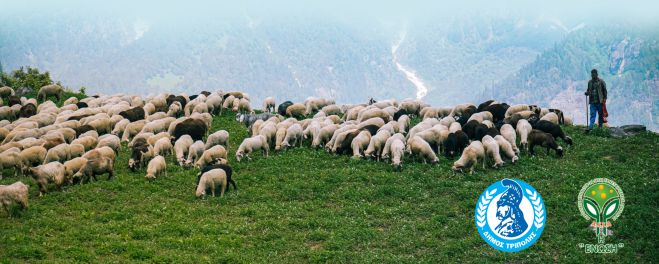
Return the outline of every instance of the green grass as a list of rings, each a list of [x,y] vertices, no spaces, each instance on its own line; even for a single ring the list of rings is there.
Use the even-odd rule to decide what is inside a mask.
[[[522,156],[520,162],[497,170],[480,168],[472,175],[453,174],[449,169],[453,162],[442,157],[439,165],[419,164],[406,159],[402,172],[395,171],[389,164],[331,155],[321,150],[298,148],[264,158],[258,153],[252,161],[238,163],[232,155],[248,132],[228,113],[214,120],[213,130],[226,129],[231,133],[230,160],[239,190],[228,192],[224,198],[196,199],[194,195],[196,170],[182,170],[169,159],[168,174],[151,183],[144,179],[145,169],[132,174],[127,168],[128,151],[124,148],[117,160],[115,180],[107,181],[105,176],[90,184],[66,187],[60,192],[54,190],[40,198],[33,179],[6,177],[0,183],[7,184],[19,180],[30,184],[30,207],[28,211],[13,210],[15,214],[11,219],[0,211],[0,262],[83,262],[106,263],[117,262],[218,263],[381,262],[472,263],[495,262],[538,263],[554,262],[571,263],[655,263],[659,261],[657,241],[659,146],[659,135],[648,133],[624,139],[582,134],[582,128],[565,127],[576,143],[561,159],[538,150],[536,157]],[[534,186],[543,196],[547,210],[546,227],[538,242],[522,252],[512,254],[495,251],[481,239],[474,224],[474,209],[479,195],[491,184],[506,177],[519,178]],[[595,235],[586,228],[590,224],[580,216],[577,206],[577,194],[584,183],[596,177],[611,178],[620,185],[626,196],[626,206],[620,218],[613,223],[615,235],[606,242],[626,244],[618,254],[588,255],[578,248],[578,243],[596,243]]]

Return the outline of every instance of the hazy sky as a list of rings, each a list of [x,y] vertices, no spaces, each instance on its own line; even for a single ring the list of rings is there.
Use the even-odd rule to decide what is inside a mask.
[[[0,0],[0,14],[4,15],[35,16],[47,14],[70,14],[110,16],[132,16],[152,20],[168,20],[222,18],[253,16],[261,18],[284,18],[294,16],[310,16],[333,17],[348,19],[362,18],[371,19],[433,20],[441,17],[473,15],[510,15],[547,16],[567,20],[581,20],[597,18],[611,23],[624,18],[630,22],[659,23],[659,1],[647,0],[616,1],[608,0],[582,0],[527,1],[523,0],[507,1],[413,1],[354,1],[343,0],[321,1],[308,0],[258,1],[245,0],[233,1],[144,1],[126,0],[104,1],[64,0],[24,0],[20,1]]]

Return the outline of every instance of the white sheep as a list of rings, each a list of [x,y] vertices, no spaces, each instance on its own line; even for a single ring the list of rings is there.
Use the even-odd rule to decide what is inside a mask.
[[[249,156],[252,152],[258,150],[262,150],[265,157],[269,156],[268,155],[269,146],[266,139],[264,135],[258,135],[253,137],[244,139],[236,152],[236,158],[238,162],[244,157],[251,159]]]
[[[97,138],[87,135],[89,136],[83,136],[78,138],[71,142],[73,143],[70,144],[79,144],[83,145],[86,151],[93,149],[97,144]]]
[[[482,145],[483,143],[486,153],[487,157],[491,158],[494,162],[493,166],[494,168],[502,166],[504,162],[501,157],[499,152],[500,150],[499,143],[493,138],[489,135],[485,135],[482,140]]]
[[[75,144],[71,143],[73,144],[69,144],[68,148],[69,154],[69,158],[81,157],[85,152],[85,148],[83,145],[79,144]]]
[[[106,134],[100,137],[99,138],[98,143],[96,146],[96,148],[104,147],[105,146],[109,147],[115,151],[115,152],[119,152],[121,148],[121,144],[120,139],[118,136],[110,134]]]
[[[516,133],[514,128],[509,124],[505,124],[500,128],[500,132],[503,137],[511,144],[513,150],[517,155],[520,152],[516,144]]]
[[[189,151],[190,146],[193,144],[193,140],[190,135],[186,135],[188,134],[182,136],[175,142],[174,147],[175,154],[176,160],[180,166],[183,166],[185,162],[185,158]]]
[[[20,155],[21,149],[15,147],[6,150],[0,153],[0,179],[2,179],[2,171],[6,168],[14,167],[14,176],[18,175],[18,173],[22,168],[23,161]]]
[[[122,142],[129,142],[132,137],[138,134],[146,124],[146,120],[140,120],[138,121],[132,122],[127,125],[126,126],[122,136]]]
[[[160,155],[164,156],[167,155],[171,155],[173,147],[171,143],[171,139],[167,137],[164,137],[160,139],[155,142],[153,149],[155,155]]]
[[[313,137],[311,146],[314,148],[317,148],[328,142],[331,138],[336,130],[339,128],[339,124],[333,124],[322,127],[319,131],[318,134]]]
[[[425,164],[428,160],[432,164],[436,164],[439,160],[433,151],[429,143],[422,139],[421,137],[416,136],[409,140],[407,146],[408,150],[407,153],[418,156],[423,160]]]
[[[272,97],[268,97],[264,99],[263,104],[263,110],[268,113],[271,113],[275,111],[276,103],[275,104],[275,99]]]
[[[158,155],[149,161],[147,168],[147,173],[145,177],[146,179],[153,180],[160,176],[164,171],[165,177],[167,176],[166,165],[166,161],[164,157],[159,155]]]
[[[455,122],[451,123],[451,124],[449,128],[449,133],[454,133],[462,129],[460,123],[458,122]]]
[[[351,144],[351,148],[353,152],[353,157],[358,158],[362,157],[362,152],[367,148],[369,144],[371,139],[371,135],[369,131],[367,130],[363,130],[352,140]]]
[[[14,183],[10,185],[0,185],[0,203],[9,216],[11,216],[10,211],[10,206],[15,203],[19,204],[22,209],[27,209],[29,205],[28,201],[29,195],[29,186],[19,181]]]
[[[47,153],[46,149],[40,146],[35,146],[28,148],[21,151],[20,156],[22,163],[23,168],[26,172],[27,167],[30,166],[34,165],[43,164],[43,162],[45,158]]]
[[[229,133],[225,130],[220,130],[216,132],[213,132],[215,133],[209,135],[206,141],[205,148],[207,150],[214,146],[219,145],[223,146],[226,148],[228,148],[229,137]]]
[[[86,164],[88,160],[85,158],[81,157],[77,157],[67,161],[63,164],[65,169],[65,177],[67,180],[69,184],[73,184],[73,175],[74,175]],[[79,182],[82,183],[82,181]]]
[[[369,158],[373,157],[373,153],[375,156],[377,161],[378,159],[378,162],[380,158],[383,150],[383,148],[386,142],[391,135],[392,133],[388,130],[381,130],[376,133],[376,135],[371,137],[368,147],[364,152],[364,156],[368,158]]]
[[[532,130],[532,127],[528,121],[524,119],[520,119],[522,120],[519,120],[516,126],[516,131],[518,135],[520,138],[520,143],[521,147],[528,151],[528,136]]]
[[[389,152],[391,156],[391,162],[394,167],[400,168],[402,165],[402,160],[404,156],[405,143],[404,142],[402,138],[394,138],[391,142]]]
[[[559,117],[556,113],[552,112],[549,112],[541,117],[540,120],[545,120],[553,123],[557,125],[559,124]]]
[[[29,169],[31,175],[35,180],[39,186],[40,191],[39,196],[41,196],[47,192],[47,184],[51,182],[55,184],[58,189],[61,189],[62,184],[64,184],[66,179],[64,165],[59,162],[53,162],[38,166],[34,168]]]
[[[474,167],[477,165],[479,158],[483,164],[483,168],[485,168],[485,152],[483,144],[479,141],[472,141],[471,144],[464,149],[460,159],[454,162],[452,168],[455,171],[461,171],[464,169],[470,169],[470,174],[474,172]]]
[[[218,186],[221,186],[220,191],[220,197],[223,197],[225,191],[227,186],[227,177],[226,172],[222,169],[213,169],[208,171],[201,175],[196,191],[196,197],[199,198],[206,196],[206,189],[210,188],[212,196],[214,197]]]
[[[497,141],[498,145],[499,143],[500,151],[504,153],[504,155],[514,163],[518,160],[518,157],[514,151],[511,144],[501,135],[497,135],[493,138]]]
[[[300,147],[302,145],[303,133],[302,126],[299,124],[294,124],[292,125],[286,129],[286,134],[281,144],[282,148],[288,148],[296,145],[297,143]]]
[[[227,160],[227,153],[226,149],[222,146],[220,145],[216,145],[218,146],[214,146],[209,149],[204,151],[199,159],[195,162],[195,166],[200,169],[208,165],[213,164],[223,159],[223,160]]]
[[[66,161],[70,159],[69,146],[68,144],[64,143],[62,143],[48,150],[45,158],[43,164],[45,164],[49,163],[53,161],[58,161],[62,162]]]
[[[185,163],[185,166],[188,167],[192,166],[201,156],[204,153],[205,149],[205,145],[203,141],[199,140],[190,145],[188,152],[188,157]]]
[[[396,133],[387,139],[382,150],[381,157],[385,160],[389,159],[391,156],[390,148],[394,140],[399,139],[403,142],[403,145],[405,145],[406,139],[405,141],[405,136],[401,133]]]

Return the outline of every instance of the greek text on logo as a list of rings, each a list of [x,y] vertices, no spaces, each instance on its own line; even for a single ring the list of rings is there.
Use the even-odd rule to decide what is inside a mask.
[[[578,200],[578,207],[581,214],[586,220],[592,220],[591,227],[595,229],[598,240],[598,244],[588,244],[580,243],[579,247],[584,248],[585,253],[616,253],[618,249],[624,247],[624,243],[612,244],[606,244],[605,239],[610,233],[609,229],[612,225],[611,221],[615,221],[623,211],[625,199],[622,190],[616,183],[609,179],[603,178],[597,178],[590,181],[584,185],[579,193]]]
[[[516,252],[527,248],[536,242],[541,235],[545,224],[545,208],[544,203],[540,195],[533,187],[522,181],[517,179],[504,179],[489,186],[480,196],[475,211],[475,222],[478,230],[482,238],[491,246],[501,251],[508,252]]]

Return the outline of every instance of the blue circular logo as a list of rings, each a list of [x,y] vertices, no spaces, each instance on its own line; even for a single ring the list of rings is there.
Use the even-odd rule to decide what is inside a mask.
[[[490,246],[501,251],[508,252],[515,252],[523,250],[535,243],[541,235],[545,224],[545,208],[543,200],[540,195],[533,187],[522,181],[517,179],[504,179],[489,186],[481,195],[478,200],[475,210],[475,224],[481,236]]]

